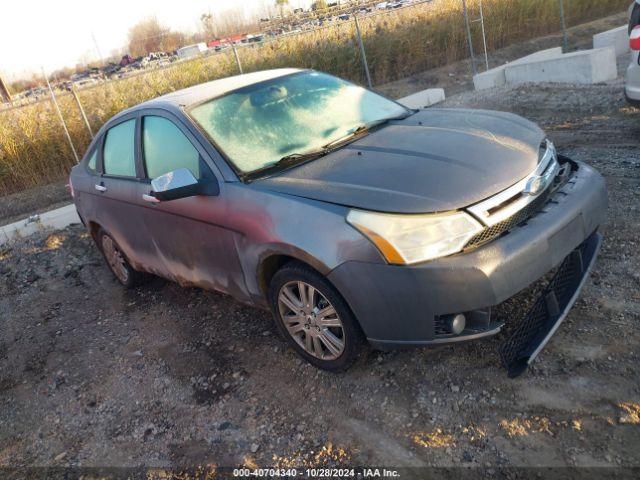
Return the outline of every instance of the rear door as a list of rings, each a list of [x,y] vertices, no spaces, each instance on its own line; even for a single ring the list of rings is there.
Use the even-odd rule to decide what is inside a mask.
[[[139,197],[144,199],[144,226],[149,237],[149,243],[154,245],[163,267],[162,275],[185,285],[193,285],[225,292],[240,298],[246,297],[246,288],[233,237],[238,234],[226,228],[227,208],[224,196],[224,183],[220,181],[220,176],[214,174],[214,164],[208,158],[207,153],[177,117],[163,110],[152,110],[141,117],[141,156],[145,179],[138,192]],[[180,168],[188,168],[197,179],[215,179],[220,185],[220,194],[216,196],[197,196],[164,202],[154,203],[148,196],[151,191],[151,179]]]
[[[144,262],[140,255],[143,243],[141,225],[141,214],[137,199],[137,193],[142,175],[136,158],[139,154],[136,145],[136,140],[139,130],[139,118],[133,113],[124,117],[106,131],[101,144],[97,149],[98,153],[97,159],[99,174],[94,176],[95,182],[93,189],[96,196],[95,204],[96,210],[94,215],[98,223],[114,238],[130,261],[135,266]]]
[[[82,218],[85,225],[88,220],[95,220],[96,202],[99,198],[94,186],[99,183],[98,160],[98,156],[102,143],[102,137],[99,137],[89,148],[85,157],[80,163],[73,168],[70,177],[70,181],[72,188],[75,203],[79,214]]]

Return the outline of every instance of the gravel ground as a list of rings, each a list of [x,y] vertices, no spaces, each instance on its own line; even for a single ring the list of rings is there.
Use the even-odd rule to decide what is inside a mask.
[[[226,296],[180,287],[157,278],[133,291],[124,291],[113,278],[81,226],[36,235],[0,253],[0,466],[147,466],[172,469],[188,465],[302,466],[306,465],[477,466],[490,476],[499,468],[519,466],[640,466],[640,259],[638,234],[640,219],[640,111],[628,108],[621,98],[621,83],[587,87],[548,85],[463,94],[448,100],[446,107],[467,106],[513,111],[543,124],[562,152],[596,166],[606,177],[610,193],[610,210],[602,253],[589,282],[569,316],[527,375],[509,381],[496,356],[501,336],[486,341],[438,348],[367,354],[350,371],[338,375],[321,372],[302,362],[276,333],[269,314],[238,304]],[[531,289],[497,308],[497,314],[508,322],[516,321],[533,298]]]

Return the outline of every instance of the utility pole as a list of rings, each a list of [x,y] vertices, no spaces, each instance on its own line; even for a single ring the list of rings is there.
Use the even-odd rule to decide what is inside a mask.
[[[564,0],[559,0],[560,16],[563,35],[563,53],[567,53],[568,51],[568,39],[566,26],[564,6]]]
[[[362,58],[362,61],[366,77],[368,88],[372,89],[373,87],[366,55],[365,47],[364,46],[357,15],[354,14],[353,16],[355,23],[357,38]]]
[[[12,100],[8,87],[1,76],[0,77],[0,99],[4,102],[11,102]]]
[[[466,0],[462,0],[464,19],[465,19],[465,23],[468,40],[473,75],[477,75],[477,70],[474,52],[473,45],[473,41],[471,31],[469,18]]]
[[[98,43],[95,36],[93,32],[91,32],[91,36],[93,41],[98,55],[100,65],[101,64],[103,63],[103,57],[100,50]]]
[[[243,71],[241,62],[238,53],[235,43],[232,40],[231,44],[236,63],[240,74],[243,74]]]
[[[94,134],[91,127],[88,119],[85,113],[84,109],[74,87],[72,83],[71,89],[71,93],[77,105],[82,117],[86,127],[92,139],[94,138]]]
[[[57,112],[66,137],[68,141],[76,162],[79,163],[80,159],[74,145],[65,121],[54,92],[49,81],[49,79],[43,67],[42,68],[42,73],[46,81],[51,97],[53,103]]]
[[[483,5],[482,0],[480,0],[479,3],[480,18],[479,21],[480,21],[483,40],[484,52],[486,69],[488,72],[489,68],[488,53],[487,48],[487,44],[485,28],[484,22]]]

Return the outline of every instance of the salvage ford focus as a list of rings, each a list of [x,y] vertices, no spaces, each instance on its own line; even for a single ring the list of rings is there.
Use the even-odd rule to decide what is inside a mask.
[[[607,200],[603,178],[588,165],[562,157],[538,126],[516,115],[491,111],[446,109],[411,110],[394,101],[333,76],[309,70],[280,69],[221,79],[172,93],[121,112],[106,123],[71,174],[70,183],[77,209],[118,281],[132,287],[147,272],[181,283],[224,292],[246,303],[272,309],[278,329],[300,355],[317,367],[335,371],[349,368],[366,342],[378,349],[435,345],[487,337],[502,331],[503,323],[492,317],[491,309],[553,271],[553,278],[531,310],[511,328],[499,352],[511,375],[521,374],[549,340],[571,308],[597,256],[601,240],[598,228],[604,220]]]

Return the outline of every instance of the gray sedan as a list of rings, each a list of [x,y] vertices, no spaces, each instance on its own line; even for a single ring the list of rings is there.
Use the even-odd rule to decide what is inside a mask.
[[[319,368],[336,371],[350,367],[366,343],[378,349],[433,345],[479,339],[499,333],[504,323],[492,315],[492,309],[553,270],[553,278],[529,313],[515,320],[499,352],[511,376],[522,373],[547,342],[570,310],[597,256],[601,238],[598,231],[606,212],[606,193],[602,177],[590,167],[557,154],[553,144],[538,126],[516,115],[491,111],[442,109],[412,110],[380,95],[333,76],[309,70],[280,69],[226,78],[172,93],[121,112],[105,124],[70,178],[77,210],[118,281],[130,288],[150,273],[187,285],[228,293],[240,301],[272,310],[278,329],[300,355]]]

